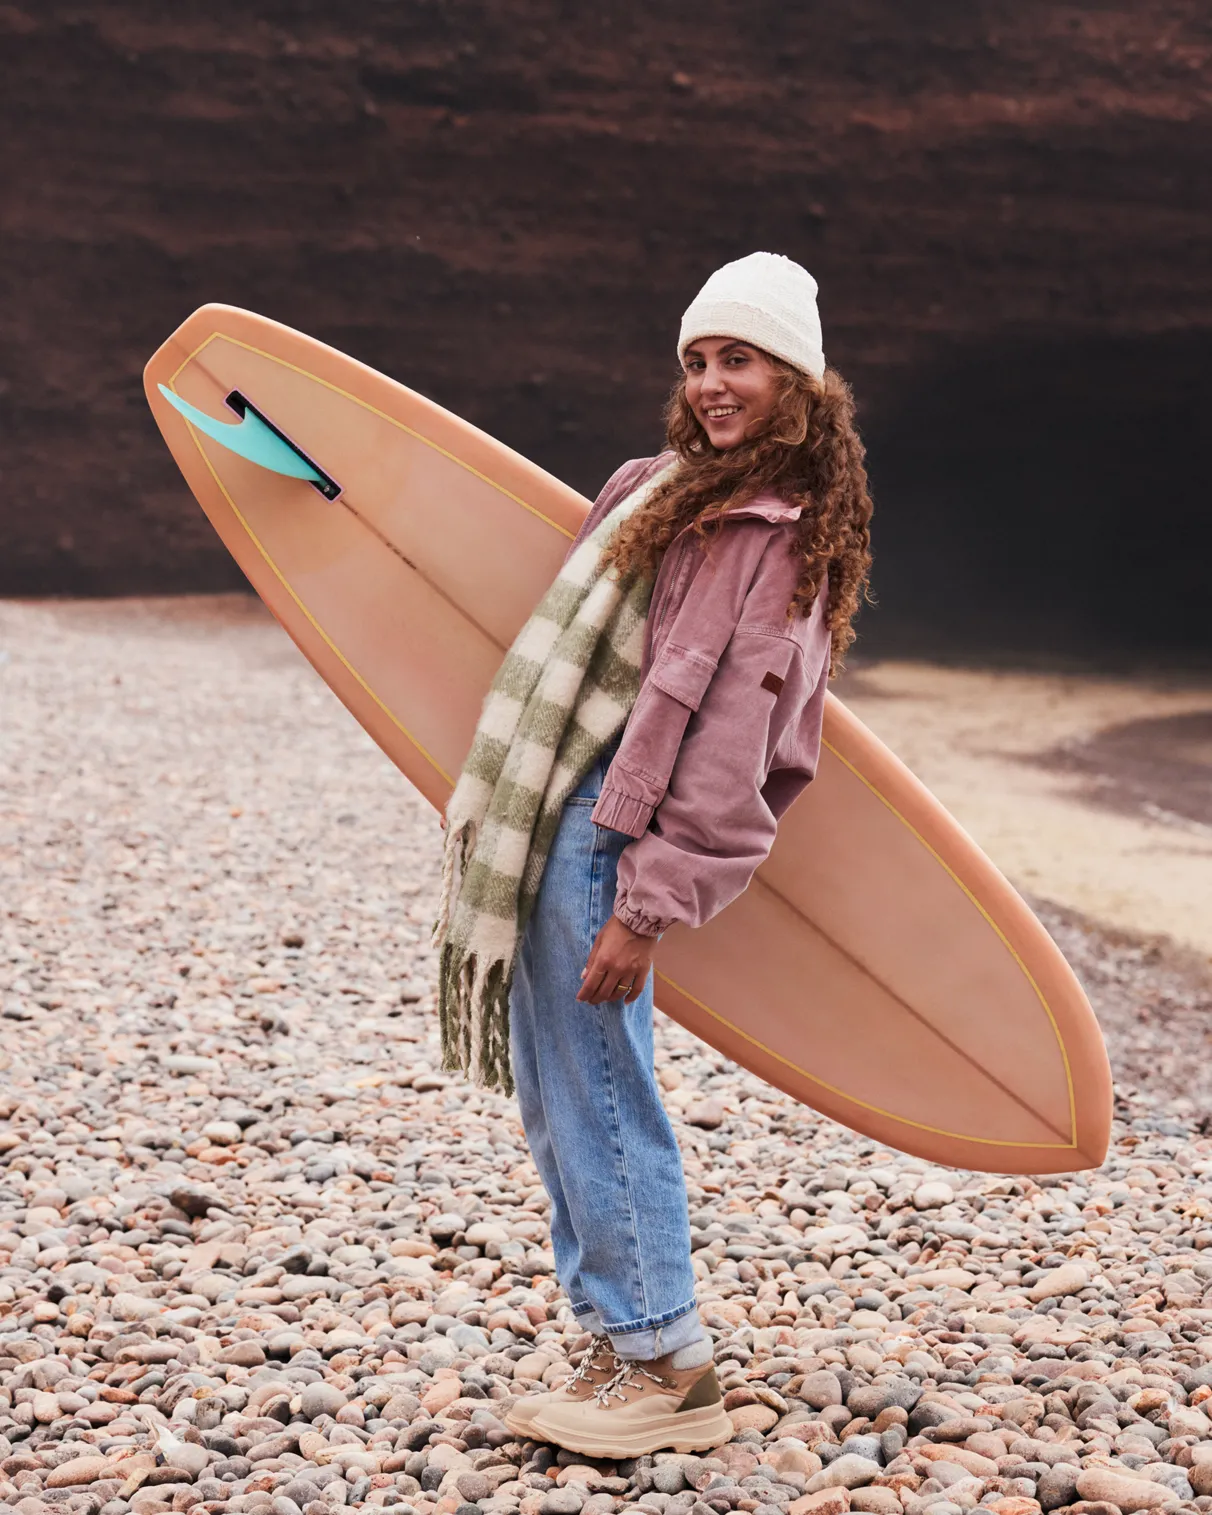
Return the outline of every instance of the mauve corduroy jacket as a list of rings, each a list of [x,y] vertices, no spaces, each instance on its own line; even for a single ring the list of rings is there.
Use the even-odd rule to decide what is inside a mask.
[[[824,590],[808,617],[787,615],[799,578],[800,561],[792,552],[793,528],[802,510],[768,493],[731,512],[707,543],[691,529],[684,530],[666,552],[657,576],[647,622],[641,688],[592,816],[596,824],[636,838],[621,855],[614,913],[638,934],[658,935],[676,921],[697,928],[743,892],[773,843],[778,819],[816,774],[830,653]],[[669,453],[624,464],[606,483],[576,541],[591,531],[614,506],[672,460]]]

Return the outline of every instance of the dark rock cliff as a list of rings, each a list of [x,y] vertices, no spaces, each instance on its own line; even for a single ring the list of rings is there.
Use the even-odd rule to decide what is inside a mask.
[[[84,4],[15,0],[0,6],[1,111],[7,183],[0,205],[0,593],[118,593],[230,587],[239,577],[186,491],[148,416],[138,380],[144,358],[193,307],[211,298],[246,305],[313,333],[434,396],[590,492],[623,457],[654,448],[679,312],[712,266],[759,246],[801,259],[821,280],[827,353],[858,390],[878,498],[878,609],[864,618],[869,647],[969,654],[1008,648],[1089,656],[1206,650],[1212,211],[1207,193],[1212,21],[1197,0],[1066,5],[1040,0],[858,0],[849,6],[752,0],[747,5],[485,0],[268,0],[179,8],[145,0]]]

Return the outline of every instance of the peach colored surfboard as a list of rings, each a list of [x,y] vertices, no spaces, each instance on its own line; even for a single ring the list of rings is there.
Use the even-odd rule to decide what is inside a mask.
[[[879,1141],[943,1164],[1003,1172],[1064,1172],[1101,1163],[1110,1137],[1111,1080],[1101,1034],[1077,979],[1033,913],[957,823],[879,740],[831,696],[818,777],[784,818],[772,853],[745,893],[705,928],[669,931],[658,952],[656,994],[661,1009],[730,1057],[801,1101]],[[218,533],[269,607],[332,689],[409,779],[437,808],[443,805],[469,745],[484,694],[503,653],[554,575],[588,505],[583,498],[533,464],[419,395],[317,341],[243,310],[211,304],[192,315],[152,358],[144,375],[149,402],[173,455]],[[185,418],[159,386],[214,421],[237,427],[241,413],[254,415],[240,433],[296,459],[298,478],[267,470]]]

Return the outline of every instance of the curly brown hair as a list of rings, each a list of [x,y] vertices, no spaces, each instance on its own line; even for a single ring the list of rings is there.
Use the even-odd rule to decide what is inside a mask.
[[[809,614],[827,573],[828,589],[827,618],[831,633],[831,678],[838,673],[855,635],[852,624],[862,599],[869,599],[871,501],[865,465],[865,449],[854,423],[854,403],[849,384],[832,368],[820,380],[767,354],[777,374],[776,397],[766,426],[754,437],[728,450],[715,450],[687,400],[684,374],[674,387],[665,411],[667,442],[681,464],[643,506],[621,526],[606,554],[621,574],[656,573],[661,558],[676,536],[688,525],[705,538],[716,531],[729,510],[741,506],[768,489],[802,508],[791,551],[802,560],[799,581],[787,615]]]

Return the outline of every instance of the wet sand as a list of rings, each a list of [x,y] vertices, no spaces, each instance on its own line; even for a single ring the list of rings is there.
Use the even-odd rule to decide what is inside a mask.
[[[840,682],[839,695],[924,781],[1024,894],[1049,900],[1121,931],[1168,939],[1212,963],[1212,683],[962,670],[915,663],[886,662],[858,668]]]

